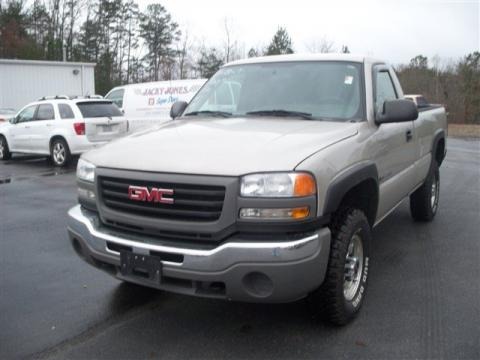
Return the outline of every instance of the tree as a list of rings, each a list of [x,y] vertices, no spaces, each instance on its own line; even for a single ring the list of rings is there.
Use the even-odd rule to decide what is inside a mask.
[[[173,43],[179,40],[181,33],[178,28],[178,24],[172,21],[171,16],[161,4],[152,4],[147,6],[147,12],[141,15],[140,20],[140,35],[148,46],[149,52],[145,55],[145,59],[151,68],[153,76],[153,80],[159,80],[160,68],[162,61],[169,63],[176,53],[172,46]]]
[[[138,4],[137,4],[130,0],[125,6],[126,10],[125,19],[128,25],[126,29],[126,41],[125,45],[127,49],[127,55],[126,83],[128,84],[130,80],[131,75],[132,55],[132,50],[136,50],[138,47],[137,33],[137,29],[139,13]]]
[[[458,70],[462,81],[462,86],[461,90],[464,98],[464,118],[466,122],[476,123],[480,123],[480,52],[476,51],[465,56],[460,62],[458,66]]]
[[[417,55],[417,56],[411,59],[410,62],[410,67],[420,69],[427,69],[428,67],[428,58],[422,55]]]
[[[209,78],[214,75],[223,64],[222,56],[218,53],[217,49],[213,48],[207,49],[203,48],[200,52],[200,57],[197,63],[197,70],[202,78]]]
[[[258,54],[258,51],[256,49],[252,48],[251,48],[248,53],[248,57],[251,58],[260,56]]]
[[[331,53],[335,51],[334,44],[334,42],[329,40],[324,36],[323,38],[313,40],[308,44],[306,46],[309,52],[314,53]]]
[[[177,46],[178,67],[179,77],[180,79],[184,79],[188,77],[189,69],[193,66],[191,65],[192,59],[191,61],[190,54],[191,46],[189,40],[189,33],[187,28],[184,33],[182,40]]]
[[[0,56],[6,58],[16,58],[21,57],[23,50],[28,42],[27,31],[27,15],[24,9],[24,0],[13,0],[7,2],[0,10]]]
[[[272,40],[268,46],[265,55],[273,55],[288,54],[292,54],[293,52],[291,39],[288,34],[285,28],[279,27]]]

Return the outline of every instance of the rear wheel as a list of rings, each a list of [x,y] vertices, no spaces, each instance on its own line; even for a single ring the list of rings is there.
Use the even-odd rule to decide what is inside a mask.
[[[371,237],[370,225],[364,213],[357,209],[347,208],[339,211],[332,221],[331,229],[332,233],[330,256],[326,276],[323,285],[311,295],[310,302],[320,309],[327,320],[336,325],[344,325],[356,316],[364,300],[368,277],[370,243]]]
[[[439,168],[437,163],[434,161],[427,177],[423,185],[414,192],[410,197],[410,206],[411,214],[414,220],[427,222],[433,220],[437,212],[439,200],[440,182]]]
[[[51,146],[51,159],[54,165],[59,167],[63,167],[67,166],[71,159],[71,155],[67,144],[65,140],[59,138],[53,140]]]
[[[0,135],[0,160],[8,160],[11,158],[11,154],[9,150],[8,144],[5,138],[5,137]]]

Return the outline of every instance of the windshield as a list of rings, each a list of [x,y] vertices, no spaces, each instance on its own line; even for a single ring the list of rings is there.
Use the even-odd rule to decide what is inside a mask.
[[[81,102],[77,103],[77,105],[84,118],[112,117],[123,116],[123,114],[119,108],[116,105],[109,101],[107,102],[102,102],[96,101],[94,102]]]
[[[185,116],[216,114],[227,116],[244,116],[248,115],[263,116],[294,116],[311,119],[356,120],[364,118],[362,84],[362,68],[361,63],[316,61],[318,62],[295,62],[250,64],[231,66],[223,68],[216,73],[200,91],[184,112]]]

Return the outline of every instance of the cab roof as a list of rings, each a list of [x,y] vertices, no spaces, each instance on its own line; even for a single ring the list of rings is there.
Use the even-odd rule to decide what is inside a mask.
[[[256,57],[234,61],[225,65],[226,67],[230,66],[248,64],[264,63],[285,62],[317,61],[343,61],[363,63],[385,63],[383,61],[362,55],[337,53],[329,53],[325,54],[297,54],[279,55]]]

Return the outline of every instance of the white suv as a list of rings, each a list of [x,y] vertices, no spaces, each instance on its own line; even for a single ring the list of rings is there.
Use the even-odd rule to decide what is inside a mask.
[[[0,160],[9,160],[12,152],[49,155],[56,166],[63,166],[67,165],[72,156],[102,145],[111,140],[126,134],[128,128],[128,124],[121,111],[115,104],[108,100],[90,97],[74,98],[56,96],[48,99],[43,98],[24,107],[10,122],[0,125]]]

